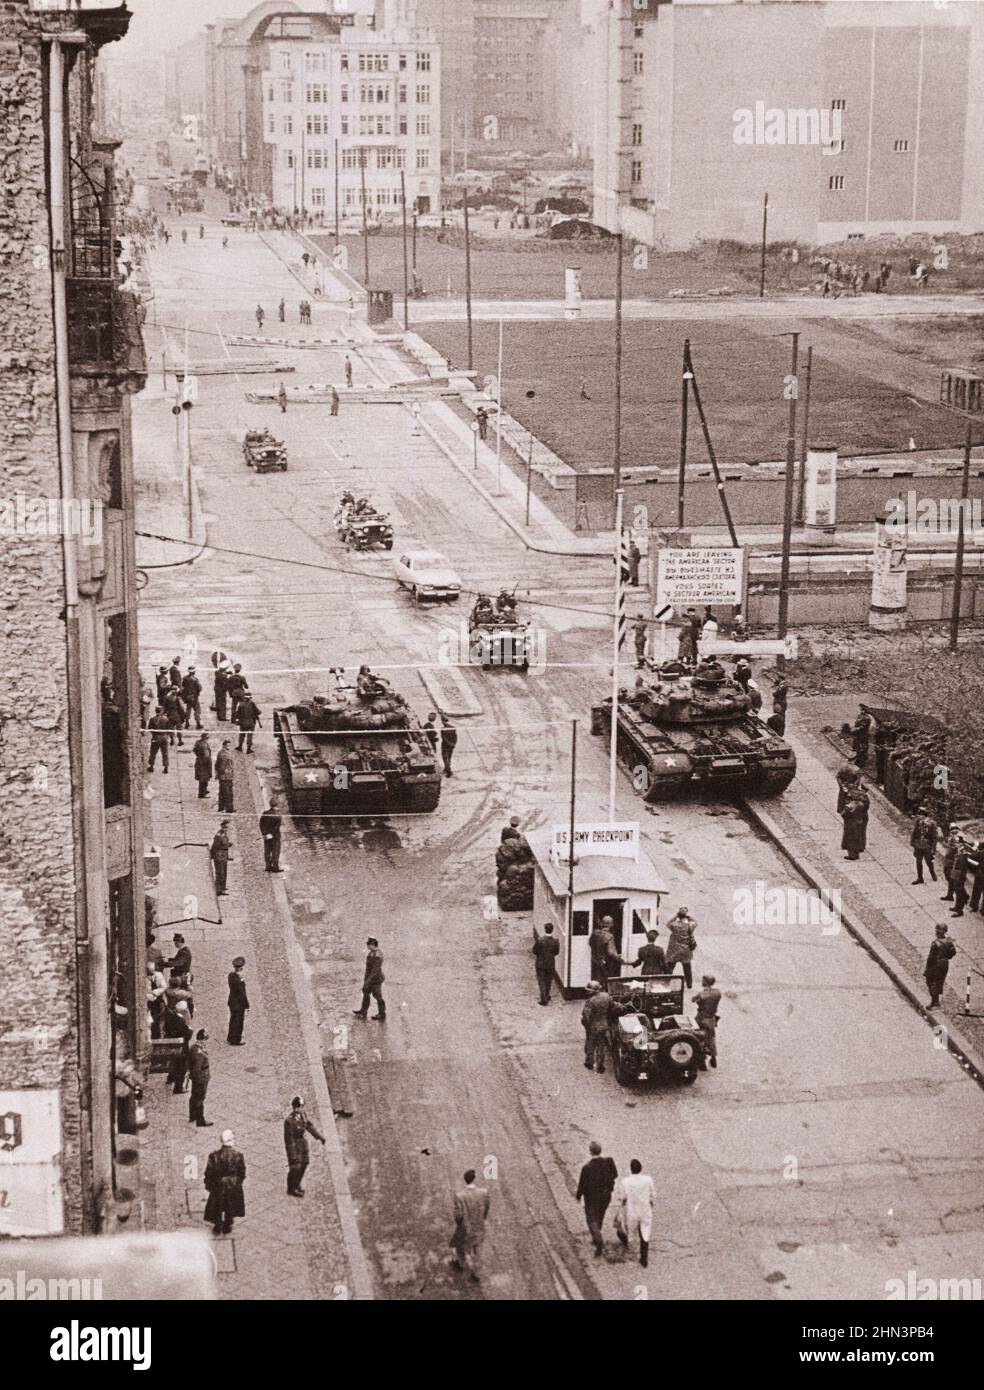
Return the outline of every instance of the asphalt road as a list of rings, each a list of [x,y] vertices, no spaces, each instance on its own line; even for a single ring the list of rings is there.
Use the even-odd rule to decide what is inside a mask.
[[[414,439],[403,407],[345,405],[336,421],[325,406],[292,406],[286,416],[243,399],[263,377],[203,377],[193,423],[195,468],[205,506],[210,549],[192,567],[152,572],[141,606],[142,665],[192,635],[203,654],[219,648],[243,661],[265,720],[254,760],[270,789],[281,782],[268,714],[276,704],[326,689],[328,666],[368,662],[391,678],[422,714],[431,706],[414,666],[439,663],[442,635],[460,616],[414,609],[392,580],[385,555],[348,555],[330,526],[336,494],[347,486],[373,492],[398,530],[446,551],[470,589],[520,585],[547,644],[543,674],[463,673],[482,713],[461,722],[454,771],[435,814],[372,824],[289,821],[283,856],[296,933],[312,978],[324,1048],[348,1047],[356,1114],[341,1124],[351,1185],[378,1295],[383,1298],[883,1298],[889,1278],[976,1276],[981,1264],[982,1095],[869,958],[846,934],[816,926],[736,920],[734,892],[759,879],[769,888],[789,885],[787,865],[731,806],[682,804],[647,812],[620,777],[617,817],[642,820],[644,845],[669,886],[664,918],[685,902],[699,920],[697,969],[713,971],[722,990],[721,1066],[684,1090],[629,1091],[582,1068],[578,1003],[536,1007],[529,917],[486,918],[499,828],[513,812],[530,828],[566,819],[571,719],[579,720],[578,818],[603,818],[607,781],[604,751],[588,732],[589,703],[607,689],[606,564],[529,555],[426,438]],[[251,332],[257,299],[266,305],[269,330],[281,292],[294,307],[302,288],[257,239],[237,230],[223,252],[215,222],[202,243],[195,235],[152,256],[158,322],[191,329],[214,335]],[[589,1138],[600,1138],[624,1172],[635,1155],[656,1180],[659,1207],[647,1277],[615,1247],[595,1262],[572,1193]],[[150,484],[175,477],[173,420],[159,380],[160,335],[148,327],[154,377],[134,408],[135,450],[146,530],[163,524]],[[493,1197],[483,1285],[477,1290],[448,1269],[451,1192],[466,1165],[485,1173]],[[386,959],[387,1023],[354,1020],[367,931],[380,938]],[[290,471],[256,477],[243,466],[238,440],[250,424],[268,424],[289,443]],[[342,378],[341,351],[294,353],[294,384]],[[340,322],[330,307],[316,303],[313,336]],[[369,380],[373,352],[354,353],[356,381]],[[220,356],[221,336],[199,338],[203,355]]]

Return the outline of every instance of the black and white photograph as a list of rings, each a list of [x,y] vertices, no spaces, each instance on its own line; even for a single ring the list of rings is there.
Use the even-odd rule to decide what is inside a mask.
[[[180,1324],[212,1329],[193,1368],[213,1376],[275,1337],[276,1304],[322,1303],[326,1339],[371,1326],[356,1304],[647,1303],[674,1370],[691,1371],[732,1321],[758,1367],[809,1376],[810,1361],[957,1369],[984,1278],[984,0],[2,0],[0,21],[0,1300],[42,1319],[23,1346],[31,1366],[108,1361],[172,1375]]]

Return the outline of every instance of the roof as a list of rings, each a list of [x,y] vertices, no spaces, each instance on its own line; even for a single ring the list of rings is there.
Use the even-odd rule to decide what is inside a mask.
[[[641,850],[637,860],[613,856],[587,856],[575,862],[574,877],[574,895],[622,890],[664,893],[668,891],[666,884],[645,852]],[[568,864],[554,862],[550,857],[553,836],[551,831],[541,831],[527,836],[537,862],[552,891],[559,896],[566,896],[569,878]]]

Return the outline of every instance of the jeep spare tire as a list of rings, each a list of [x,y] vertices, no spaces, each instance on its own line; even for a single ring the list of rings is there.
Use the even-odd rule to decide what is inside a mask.
[[[697,1046],[694,1040],[684,1035],[678,1035],[661,1041],[660,1047],[661,1059],[668,1070],[681,1074],[697,1067],[699,1060]]]

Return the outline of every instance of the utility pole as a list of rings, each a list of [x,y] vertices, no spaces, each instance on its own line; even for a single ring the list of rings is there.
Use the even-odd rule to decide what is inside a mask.
[[[404,330],[409,332],[409,289],[407,231],[406,188],[405,173],[401,168],[401,195],[402,229],[403,273],[404,289]]]
[[[959,509],[957,545],[949,641],[949,652],[956,653],[958,649],[959,632],[965,545],[965,519],[966,505],[969,495],[969,480],[972,444],[972,426],[968,421],[966,435],[961,492],[961,501]]]
[[[415,199],[414,209],[412,216],[412,267],[414,274],[416,284],[417,258],[417,220],[418,216],[417,207],[417,200]]]
[[[616,256],[615,325],[615,381],[613,447],[613,505],[620,495],[621,485],[621,392],[622,370],[622,309],[623,287],[623,236],[620,231],[617,235]]]
[[[501,447],[502,433],[501,429],[503,390],[502,374],[503,370],[503,350],[504,326],[502,317],[500,317],[499,324],[498,349],[498,368],[496,397],[497,401],[496,434],[496,496],[502,496],[501,481]]]
[[[686,465],[688,437],[689,382],[693,379],[689,367],[690,339],[685,339],[683,361],[681,401],[681,429],[679,455],[678,480],[677,528],[682,530],[684,523],[684,508]]]
[[[808,449],[812,367],[812,344],[807,349],[807,361],[805,379],[804,417],[801,443],[796,510],[796,522],[803,525],[805,504],[805,466]]]
[[[768,212],[768,193],[764,193],[763,208],[762,233],[760,257],[760,274],[759,297],[764,298],[766,266],[766,255]]]
[[[363,146],[360,150],[360,172],[364,256],[364,277],[366,292],[369,293],[369,249],[365,173],[367,149]]]
[[[335,137],[334,144],[334,201],[335,241],[337,246],[340,236],[339,180],[339,140]]]
[[[467,363],[469,372],[474,371],[471,272],[470,235],[468,191],[466,186],[463,193],[465,252],[466,303],[467,319]]]
[[[535,391],[531,389],[526,391],[526,396],[530,403],[530,432],[528,452],[528,464],[526,486],[525,524],[528,529],[530,522],[531,490],[532,467],[534,443],[533,418],[533,405],[535,398]]]
[[[777,632],[780,639],[787,636],[792,521],[793,517],[795,459],[796,445],[796,419],[798,388],[797,370],[799,332],[793,332],[790,374],[790,387],[784,485],[784,499],[782,545]],[[780,671],[784,669],[786,659],[780,655],[777,663]]]

